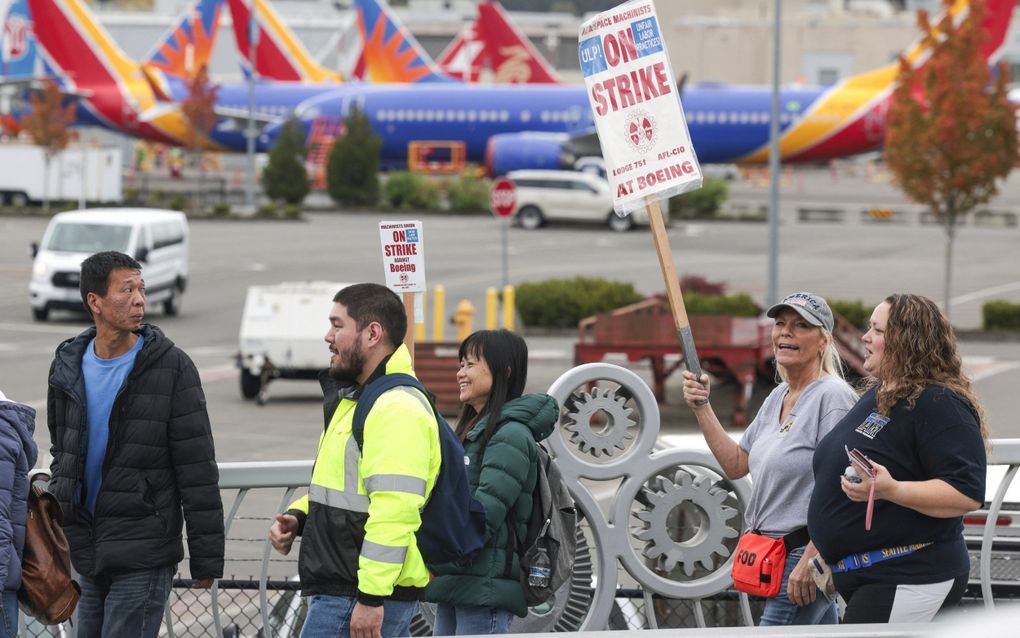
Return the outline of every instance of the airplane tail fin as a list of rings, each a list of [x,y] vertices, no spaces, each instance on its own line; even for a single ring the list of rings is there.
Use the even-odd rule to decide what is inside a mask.
[[[257,25],[255,51],[255,72],[257,76],[280,81],[296,81],[312,83],[340,83],[344,80],[341,75],[318,64],[307,50],[266,0],[228,0],[231,13],[236,44],[246,74],[251,73],[249,66],[249,45],[251,30],[251,2],[255,2],[255,19]]]
[[[437,61],[444,72],[452,78],[472,83],[478,82],[485,64],[486,57],[485,50],[485,44],[478,36],[478,21],[470,24],[465,24],[459,32],[457,36],[444,50]]]
[[[812,106],[811,111],[797,123],[785,128],[779,143],[783,157],[795,161],[824,159],[877,148],[882,143],[885,133],[885,116],[900,69],[899,63],[895,62],[883,67],[851,76],[836,85]],[[981,52],[990,63],[994,62],[1003,51],[1016,0],[985,0],[981,24],[986,36],[981,46]],[[936,30],[943,16],[930,21],[934,32],[923,36],[903,53],[904,59],[915,68],[922,68],[930,59],[932,38],[940,37]],[[957,25],[972,17],[971,0],[954,0],[947,9]],[[763,148],[742,159],[747,162],[761,162],[767,159],[767,149]],[[846,106],[849,102],[858,105],[852,113],[847,113]]]
[[[181,78],[194,78],[209,62],[218,32],[220,18],[225,0],[198,0],[195,4],[186,9],[171,25],[165,34],[142,60],[143,67],[151,67]]]
[[[110,35],[92,15],[82,0],[28,0],[29,9],[32,16],[35,35],[47,62],[51,64],[75,86],[100,85],[111,82],[123,85],[132,83],[139,75],[140,65],[126,56]]]
[[[488,58],[497,83],[560,83],[561,81],[552,67],[535,48],[527,37],[512,25],[498,2],[483,2],[478,5],[479,15],[478,22],[480,34],[485,43]]]
[[[1002,54],[1016,2],[1012,0],[984,0],[984,11],[982,19],[982,29],[986,36],[981,45],[982,55],[991,63],[997,60]],[[933,32],[919,38],[902,52],[903,58],[915,68],[924,67],[932,53],[931,45],[933,37],[938,37],[937,28],[946,13],[941,13],[930,21]],[[852,76],[847,81],[860,85],[879,84],[890,91],[899,71],[899,63],[893,63],[884,67]],[[958,25],[971,17],[972,0],[954,0],[947,13],[952,17],[954,24]]]
[[[453,81],[434,62],[411,34],[396,18],[384,0],[356,0],[355,6],[359,28],[364,44],[364,57],[367,77],[374,83],[388,83],[444,82]]]
[[[37,47],[27,0],[14,0],[9,6],[5,16],[3,28],[0,34],[0,75],[5,82],[15,82],[21,80],[30,80],[43,75],[41,61],[37,54]]]

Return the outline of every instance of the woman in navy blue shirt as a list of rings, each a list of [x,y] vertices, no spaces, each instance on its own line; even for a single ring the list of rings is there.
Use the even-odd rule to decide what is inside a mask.
[[[864,341],[867,351],[864,367],[872,378],[869,389],[832,432],[819,443],[814,458],[815,484],[808,511],[809,533],[824,560],[833,568],[833,583],[848,605],[842,622],[928,622],[941,609],[959,602],[969,575],[969,557],[963,537],[962,515],[981,506],[985,489],[987,433],[983,421],[983,411],[962,369],[953,329],[934,302],[920,295],[891,295],[874,309]],[[873,479],[862,466],[853,470],[847,452],[856,449],[871,462]]]

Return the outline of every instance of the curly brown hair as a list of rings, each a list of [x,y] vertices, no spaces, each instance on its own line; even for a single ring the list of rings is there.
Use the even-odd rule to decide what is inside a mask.
[[[888,415],[895,404],[905,400],[911,409],[927,385],[940,385],[953,392],[966,402],[976,414],[982,436],[987,442],[988,436],[983,408],[974,393],[970,381],[963,373],[954,330],[949,321],[933,301],[923,296],[911,294],[894,294],[883,300],[890,305],[884,339],[885,346],[876,380],[871,382],[878,385],[877,406],[879,414]]]

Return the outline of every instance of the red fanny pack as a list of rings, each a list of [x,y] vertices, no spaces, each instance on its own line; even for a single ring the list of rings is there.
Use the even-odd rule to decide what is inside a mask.
[[[779,593],[782,582],[788,548],[798,548],[808,543],[807,528],[803,528],[783,537],[775,538],[762,535],[753,531],[745,533],[740,539],[735,551],[731,572],[735,590],[766,598],[775,596]]]

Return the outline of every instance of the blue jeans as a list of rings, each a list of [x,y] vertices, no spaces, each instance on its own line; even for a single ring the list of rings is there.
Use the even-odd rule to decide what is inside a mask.
[[[465,606],[456,606],[438,603],[433,631],[433,636],[468,635],[488,635],[509,633],[510,626],[513,619],[513,613],[493,607]]]
[[[19,610],[18,606],[17,591],[13,590],[4,590],[2,597],[2,605],[0,605],[0,638],[16,638],[18,631],[18,616]]]
[[[357,600],[353,597],[341,597],[322,595],[314,595],[307,598],[308,611],[300,634],[301,638],[345,638],[349,636],[351,617]],[[419,604],[415,601],[398,601],[387,599],[384,603],[384,615],[381,633],[383,638],[405,637],[410,635],[410,624]]]
[[[803,606],[799,606],[789,600],[787,592],[789,577],[803,555],[805,549],[801,547],[792,551],[787,555],[782,583],[779,594],[775,597],[767,599],[763,613],[758,626],[833,624],[838,624],[838,614],[835,601],[829,601],[823,593],[816,588],[816,597],[813,603]]]
[[[119,638],[128,636],[144,638],[157,638],[160,629],[176,566],[170,566],[129,572],[107,576],[80,576],[81,595],[77,608],[77,638]]]

